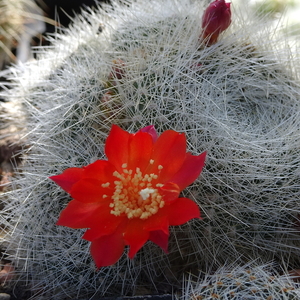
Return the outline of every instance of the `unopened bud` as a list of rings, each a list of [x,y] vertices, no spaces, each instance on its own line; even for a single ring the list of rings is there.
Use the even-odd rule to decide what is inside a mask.
[[[125,62],[123,60],[119,59],[114,59],[113,62],[112,71],[109,76],[109,79],[117,79],[119,80],[123,78],[125,73],[124,66],[125,68]]]
[[[207,41],[207,45],[211,45],[217,42],[218,37],[220,33],[227,29],[231,23],[231,16],[230,3],[226,3],[225,0],[216,0],[211,3],[205,11],[203,15],[202,22],[202,27],[203,31],[202,34],[201,39]]]

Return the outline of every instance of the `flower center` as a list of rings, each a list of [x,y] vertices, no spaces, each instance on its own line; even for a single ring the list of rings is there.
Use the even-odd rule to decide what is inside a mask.
[[[129,219],[134,218],[146,219],[152,215],[156,214],[159,209],[163,207],[165,203],[162,199],[162,195],[160,195],[157,188],[164,185],[156,182],[158,175],[153,173],[149,174],[142,174],[140,168],[136,168],[135,173],[131,170],[127,170],[127,164],[122,164],[123,172],[122,174],[116,171],[112,175],[119,180],[114,181],[114,192],[112,198],[113,202],[110,205],[111,209],[111,214],[118,216],[125,213]],[[160,164],[158,167],[158,172],[163,168]],[[153,163],[152,159],[149,163]]]

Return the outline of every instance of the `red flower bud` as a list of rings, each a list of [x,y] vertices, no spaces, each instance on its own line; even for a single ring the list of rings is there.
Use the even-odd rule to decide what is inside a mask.
[[[119,59],[114,59],[116,60],[113,60],[112,72],[109,75],[109,79],[116,79],[120,80],[124,77],[125,73],[124,66],[125,68],[125,62],[123,60]]]
[[[231,23],[231,16],[230,3],[225,3],[225,0],[216,0],[210,4],[203,14],[202,23],[203,32],[202,33],[202,40],[207,40],[207,45],[211,45],[217,42],[218,37],[220,33],[227,29]]]

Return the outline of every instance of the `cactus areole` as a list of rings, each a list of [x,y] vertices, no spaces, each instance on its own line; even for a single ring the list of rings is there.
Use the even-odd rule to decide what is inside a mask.
[[[203,30],[202,35],[202,39],[206,41],[208,45],[212,45],[212,44],[216,43],[219,35],[228,28],[231,23],[231,11],[230,7],[231,3],[226,3],[225,0],[216,0],[210,4],[204,12],[202,20],[202,28]]]
[[[197,179],[204,165],[206,153],[195,156],[186,151],[186,139],[184,134],[171,130],[164,131],[159,137],[153,126],[148,126],[133,134],[127,132],[114,124],[106,141],[105,151],[108,160],[99,160],[83,168],[69,168],[61,174],[49,177],[63,189],[70,194],[73,199],[62,212],[57,224],[73,228],[88,228],[82,238],[91,242],[91,254],[98,268],[114,264],[121,256],[126,245],[130,246],[129,257],[133,258],[139,249],[149,240],[157,244],[167,253],[169,226],[182,224],[193,218],[200,218],[200,210],[196,203],[190,199],[179,196],[180,192]]]

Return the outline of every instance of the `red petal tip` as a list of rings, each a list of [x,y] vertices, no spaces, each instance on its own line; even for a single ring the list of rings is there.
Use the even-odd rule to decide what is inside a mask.
[[[154,143],[157,140],[158,136],[157,132],[154,126],[155,125],[150,125],[148,126],[147,126],[139,130],[139,132],[145,132],[151,135]]]

